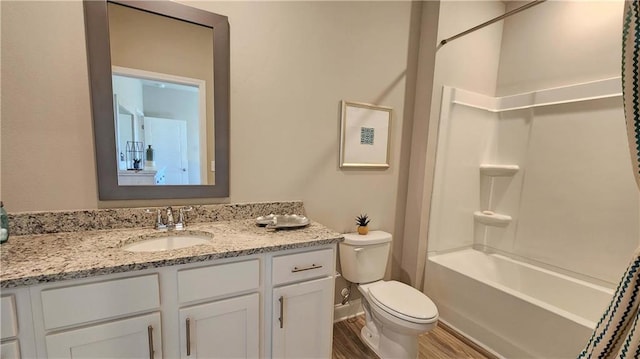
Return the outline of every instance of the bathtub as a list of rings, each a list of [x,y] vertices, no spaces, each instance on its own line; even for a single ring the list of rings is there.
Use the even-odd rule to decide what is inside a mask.
[[[575,358],[586,343],[615,290],[576,279],[497,254],[489,254],[473,249],[465,250],[428,256],[425,284],[426,292],[436,304],[442,320],[471,339],[499,356],[507,358]]]

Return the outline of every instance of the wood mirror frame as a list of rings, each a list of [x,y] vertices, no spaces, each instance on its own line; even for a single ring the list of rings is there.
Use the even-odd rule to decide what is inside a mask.
[[[94,135],[99,199],[104,200],[192,198],[220,198],[229,196],[229,130],[230,100],[229,96],[230,72],[229,24],[227,17],[169,1],[128,1],[84,0],[85,25]],[[137,9],[212,28],[214,39],[214,87],[213,101],[214,105],[215,173],[215,185],[125,186],[118,186],[118,172],[112,81],[112,73],[108,22],[107,1]]]

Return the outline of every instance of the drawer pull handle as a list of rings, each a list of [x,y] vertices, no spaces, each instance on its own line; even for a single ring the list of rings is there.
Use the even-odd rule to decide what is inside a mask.
[[[280,324],[280,328],[283,328],[284,322],[284,298],[282,295],[279,299],[280,305],[280,315],[279,320]]]
[[[186,348],[187,354],[185,355],[190,356],[191,354],[191,346],[190,339],[191,335],[190,324],[190,318],[186,318]]]
[[[294,267],[293,271],[292,269],[291,272],[293,273],[310,270],[318,269],[324,267],[321,265],[317,265],[313,264],[310,266],[302,268]]]
[[[149,358],[152,359],[154,358],[153,339],[153,328],[150,324],[148,327],[148,334],[149,352]]]

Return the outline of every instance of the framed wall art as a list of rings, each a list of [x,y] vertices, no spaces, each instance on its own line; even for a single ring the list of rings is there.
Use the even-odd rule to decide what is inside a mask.
[[[340,167],[389,168],[389,150],[392,108],[356,102],[341,101],[341,130],[340,153]]]

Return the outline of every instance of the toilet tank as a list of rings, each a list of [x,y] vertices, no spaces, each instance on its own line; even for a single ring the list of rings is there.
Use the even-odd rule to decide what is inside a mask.
[[[357,233],[352,233],[344,234],[345,240],[339,244],[339,251],[342,274],[345,279],[353,283],[368,283],[383,279],[386,269],[392,238],[391,234],[381,231],[371,231],[366,235],[361,235]]]

